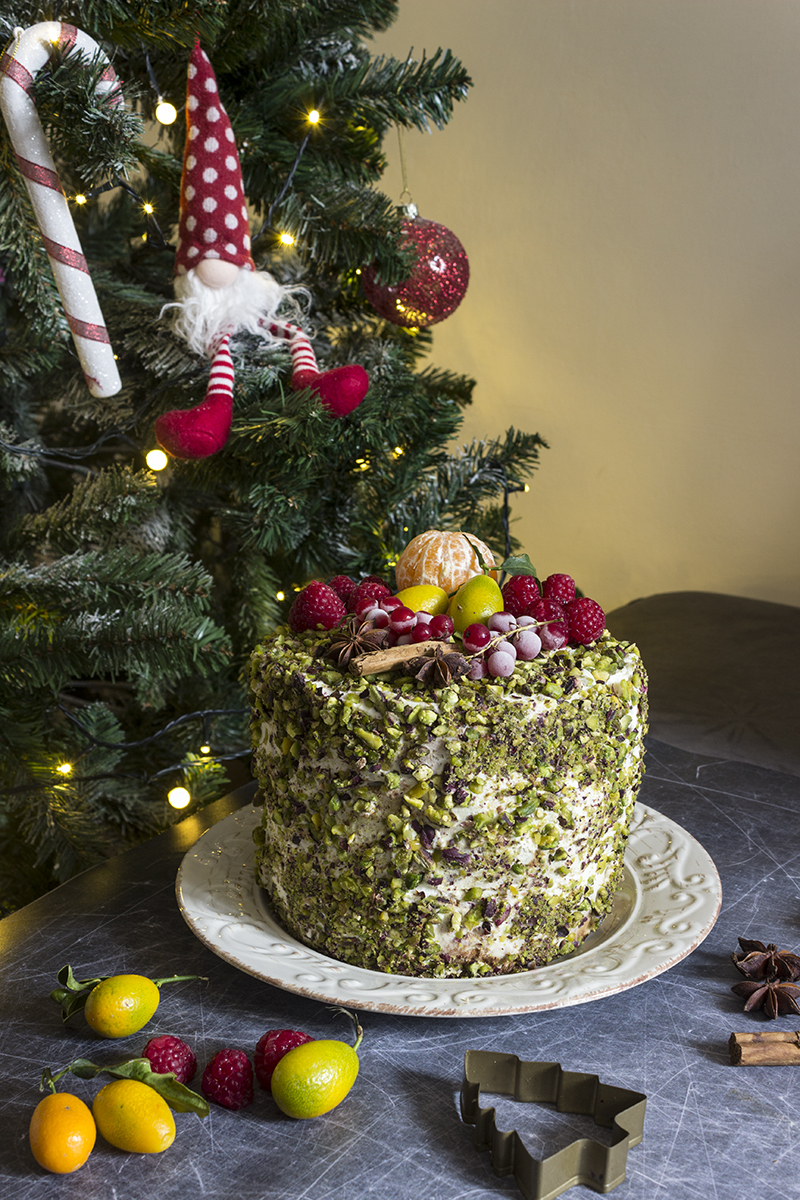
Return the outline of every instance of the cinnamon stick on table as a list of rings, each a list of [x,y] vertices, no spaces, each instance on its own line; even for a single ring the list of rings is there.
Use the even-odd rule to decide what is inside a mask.
[[[772,1032],[759,1032],[731,1033],[728,1043],[731,1061],[735,1065],[800,1065],[800,1031],[776,1031]]]

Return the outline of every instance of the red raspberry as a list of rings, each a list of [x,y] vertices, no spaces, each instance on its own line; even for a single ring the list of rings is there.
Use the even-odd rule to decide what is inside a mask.
[[[173,1073],[179,1082],[187,1083],[194,1077],[197,1067],[196,1055],[187,1044],[177,1037],[170,1035],[164,1035],[150,1039],[142,1052],[142,1056],[149,1060],[153,1071],[160,1074]]]
[[[271,1078],[278,1061],[291,1049],[314,1039],[303,1032],[283,1029],[267,1031],[260,1039],[255,1050],[254,1062],[256,1076],[262,1088],[271,1090]]]
[[[537,627],[536,631],[540,636],[543,649],[548,650],[561,648],[567,642],[569,635],[568,626],[564,610],[556,600],[545,598],[534,602],[529,606],[528,614],[537,621],[548,622]]]
[[[201,1088],[207,1098],[221,1106],[231,1110],[238,1110],[250,1104],[253,1100],[253,1069],[247,1056],[243,1051],[235,1049],[225,1049],[217,1053],[205,1069],[202,1077]]]
[[[597,602],[587,597],[583,597],[574,600],[565,607],[570,640],[585,645],[592,643],[600,637],[606,626],[604,611]]]
[[[388,586],[383,578],[376,575],[370,575],[363,578],[360,582],[363,583],[378,583],[389,590]]]
[[[348,607],[348,611],[355,612],[356,607],[361,600],[367,598],[375,599],[376,603],[382,598],[391,594],[389,588],[379,580],[373,578],[364,580],[359,584],[352,594]]]
[[[544,582],[542,591],[545,598],[557,600],[560,604],[565,605],[574,599],[576,594],[575,584],[572,578],[563,574],[551,574]]]
[[[565,619],[563,606],[558,601],[547,598],[541,598],[530,603],[526,615],[532,616],[537,621],[557,621],[564,623]]]
[[[530,615],[528,606],[541,598],[538,580],[535,576],[527,575],[516,575],[508,579],[502,589],[502,593],[504,604],[504,611],[511,613],[515,616]]]
[[[291,629],[297,633],[309,630],[320,629],[327,630],[333,628],[346,616],[347,610],[344,603],[332,588],[322,582],[314,581],[303,588],[294,601],[289,612],[288,623]]]
[[[357,582],[347,575],[337,575],[329,581],[328,586],[334,590],[347,607],[349,606],[350,598],[357,586]]]

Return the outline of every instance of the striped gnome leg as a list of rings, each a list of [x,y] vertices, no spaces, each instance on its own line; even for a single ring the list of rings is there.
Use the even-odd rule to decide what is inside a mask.
[[[355,409],[365,397],[369,386],[369,378],[364,368],[357,364],[345,365],[320,373],[310,341],[300,328],[287,322],[271,322],[267,327],[272,335],[287,340],[292,360],[291,388],[295,391],[310,390],[317,396],[328,411],[335,416],[343,416]]]
[[[234,375],[233,364],[229,349],[230,334],[222,338],[213,357],[205,399],[193,409],[174,410],[160,416],[155,422],[155,431],[158,442],[167,453],[176,458],[197,459],[208,457],[220,450],[227,440],[232,420]]]

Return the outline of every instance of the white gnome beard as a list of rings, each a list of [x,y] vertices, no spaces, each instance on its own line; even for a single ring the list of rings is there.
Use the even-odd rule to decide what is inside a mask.
[[[240,268],[233,284],[219,288],[210,288],[199,279],[194,269],[174,279],[175,302],[164,307],[173,310],[172,323],[174,332],[197,354],[211,356],[222,338],[243,330],[259,335],[270,341],[274,340],[265,325],[275,318],[280,306],[290,292],[296,290],[282,287],[266,272],[258,272]]]

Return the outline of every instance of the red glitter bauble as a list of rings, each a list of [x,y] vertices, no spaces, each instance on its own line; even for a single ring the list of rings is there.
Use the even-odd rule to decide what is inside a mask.
[[[418,260],[410,276],[400,283],[389,286],[379,283],[372,265],[362,272],[362,285],[368,300],[378,314],[394,324],[408,328],[424,328],[443,320],[455,310],[463,298],[469,282],[469,264],[466,252],[457,237],[443,225],[414,215],[402,221],[404,248],[411,247],[417,252]]]

